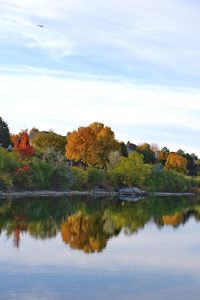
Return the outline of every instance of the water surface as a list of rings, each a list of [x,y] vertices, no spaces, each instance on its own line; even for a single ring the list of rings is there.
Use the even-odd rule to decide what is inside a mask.
[[[11,200],[7,199],[0,202],[0,299],[92,299],[165,299],[199,299],[200,285],[200,199],[179,197],[171,198],[146,198],[136,203],[111,199],[64,198],[46,198]]]

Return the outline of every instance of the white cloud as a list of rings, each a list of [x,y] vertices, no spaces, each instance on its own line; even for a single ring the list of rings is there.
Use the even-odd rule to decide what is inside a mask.
[[[174,89],[160,87],[142,86],[130,81],[129,82],[98,79],[85,78],[75,79],[67,77],[61,77],[52,75],[50,71],[50,75],[46,75],[36,74],[28,76],[22,75],[0,75],[0,80],[2,85],[0,90],[1,116],[9,123],[11,130],[15,132],[25,127],[29,128],[36,126],[42,129],[47,129],[52,128],[56,131],[66,134],[67,132],[75,129],[79,126],[86,125],[94,121],[100,121],[112,127],[115,132],[118,139],[128,139],[134,142],[157,142],[162,146],[167,145],[175,150],[182,148],[188,151],[199,153],[200,146],[197,137],[200,133],[199,124],[200,104],[199,100],[200,90],[194,90]]]

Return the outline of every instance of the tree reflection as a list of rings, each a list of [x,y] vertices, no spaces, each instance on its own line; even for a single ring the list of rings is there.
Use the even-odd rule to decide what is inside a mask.
[[[62,238],[65,243],[69,244],[71,248],[82,250],[86,253],[98,252],[102,251],[105,247],[109,236],[103,229],[103,222],[102,215],[98,213],[92,214],[93,215],[88,215],[80,211],[70,216],[62,223],[61,228],[61,232]]]
[[[20,239],[21,235],[27,231],[27,221],[25,216],[16,212],[14,208],[11,208],[11,218],[9,223],[8,221],[7,230],[7,236],[13,236],[13,243],[16,248],[19,248],[20,246]]]
[[[173,215],[164,215],[161,220],[161,224],[162,223],[165,225],[172,225],[174,227],[178,227],[183,221],[183,213],[176,213]]]
[[[113,199],[101,199],[59,198],[24,199],[15,201],[5,200],[0,200],[0,233],[4,232],[8,237],[12,237],[14,246],[20,248],[22,234],[28,234],[34,238],[43,240],[55,237],[60,231],[63,242],[67,244],[73,249],[81,250],[87,253],[101,252],[106,246],[109,239],[117,235],[123,230],[125,234],[130,235],[137,234],[149,222],[153,222],[160,228],[167,226],[171,226],[176,229],[181,225],[185,224],[190,218],[194,218],[198,223],[200,220],[200,199],[184,198],[167,198],[163,199],[150,197],[138,202],[124,202]]]

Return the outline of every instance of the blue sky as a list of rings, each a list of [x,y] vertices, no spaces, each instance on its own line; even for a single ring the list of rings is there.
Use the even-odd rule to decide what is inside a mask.
[[[16,132],[23,128],[36,126],[40,129],[52,129],[63,134],[80,126],[95,121],[103,122],[112,127],[118,139],[138,143],[145,142],[155,142],[162,146],[167,145],[173,150],[180,148],[200,154],[200,143],[198,138],[200,131],[199,121],[200,111],[200,62],[199,58],[200,48],[199,32],[200,28],[200,4],[194,0],[126,0],[122,1],[100,0],[25,0],[0,0],[0,80],[1,84],[0,93],[1,115],[9,124],[11,131]],[[44,29],[35,25],[43,23]]]

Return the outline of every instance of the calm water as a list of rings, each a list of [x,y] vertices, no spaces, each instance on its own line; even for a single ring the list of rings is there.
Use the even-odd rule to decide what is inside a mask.
[[[59,299],[95,299],[131,299],[148,300],[199,299],[200,291],[200,199],[178,198],[147,198],[135,203],[126,202],[110,199],[63,198],[47,199],[4,200],[0,200],[0,299]]]

